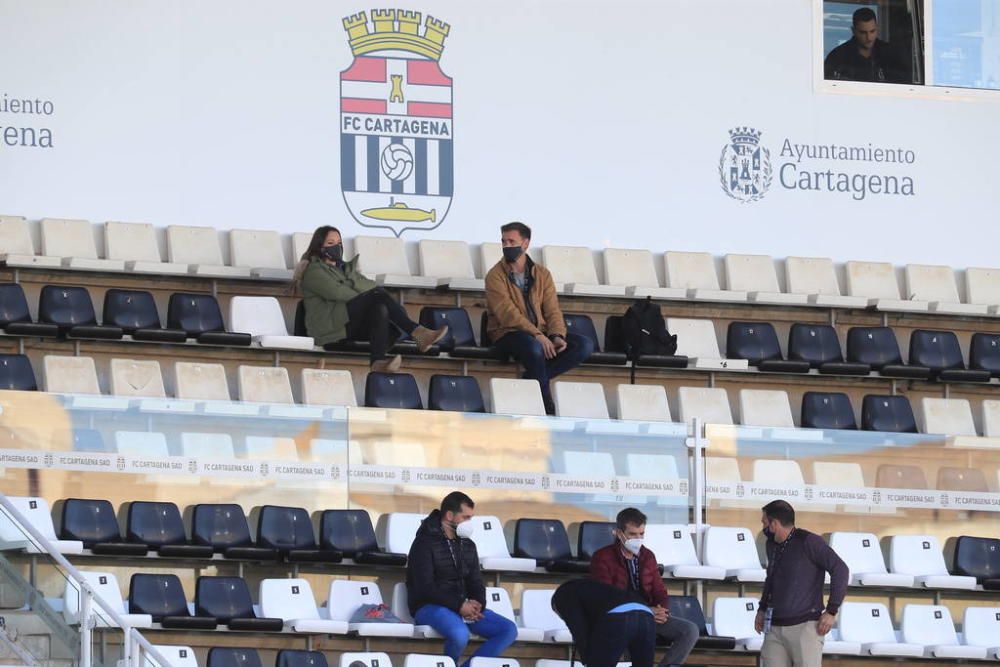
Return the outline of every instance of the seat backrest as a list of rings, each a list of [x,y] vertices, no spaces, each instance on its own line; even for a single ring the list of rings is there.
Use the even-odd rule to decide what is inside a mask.
[[[936,488],[940,490],[948,490],[981,493],[985,493],[989,491],[988,485],[982,468],[975,468],[948,466],[938,468]]]
[[[741,476],[739,466],[737,459],[730,457],[708,456],[705,460],[707,480],[720,482],[741,481]]]
[[[490,378],[491,400],[492,413],[496,414],[538,416],[546,416],[539,383],[535,380],[523,379],[497,378]]]
[[[901,622],[901,634],[904,642],[928,646],[943,645],[954,645],[958,644],[955,628],[948,606],[940,605],[906,604],[903,608]]]
[[[618,384],[616,388],[616,417],[621,420],[672,422],[672,418],[665,389],[662,385],[646,385]]]
[[[973,334],[970,343],[969,360],[969,368],[977,370],[985,370],[994,375],[1000,375],[1000,334],[978,332]]]
[[[614,532],[616,526],[615,522],[592,521],[583,521],[578,525],[577,544],[577,558],[589,561],[597,550],[614,542],[616,538]]]
[[[96,316],[90,295],[86,288],[77,286],[67,286],[45,285],[41,291],[39,302],[39,321],[54,324],[64,328],[80,325],[97,325]]]
[[[992,537],[981,537],[962,535],[955,538],[952,553],[952,574],[976,577],[980,582],[985,579],[1000,578],[1000,538]]]
[[[667,251],[664,256],[666,275],[666,286],[674,288],[720,290],[720,283],[716,270],[714,257],[708,253]]]
[[[339,510],[326,510],[322,512],[320,522],[320,548],[341,552],[350,557],[359,552],[379,551],[375,531],[368,512],[362,509],[343,509]]]
[[[851,574],[879,574],[887,572],[883,555],[878,538],[873,533],[851,532],[838,532],[831,533],[829,542],[830,546],[841,558],[847,564]]]
[[[647,287],[656,288],[660,286],[654,264],[652,253],[648,250],[605,248],[602,254],[607,285]]]
[[[724,258],[726,273],[727,288],[731,290],[753,292],[781,292],[779,284],[773,258],[765,255],[727,254]]]
[[[328,612],[331,620],[350,622],[355,612],[363,605],[381,605],[383,600],[378,584],[370,581],[355,581],[340,579],[335,579],[330,582],[327,606]]]
[[[868,364],[876,370],[880,370],[883,366],[902,363],[901,353],[894,331],[888,327],[853,327],[848,331],[847,344],[847,361]]]
[[[563,246],[547,245],[542,250],[543,265],[551,272],[554,282],[563,283],[599,284],[599,282],[593,256],[593,252],[590,248],[575,246]]]
[[[309,513],[303,508],[266,505],[260,508],[258,520],[257,539],[259,546],[277,549],[281,551],[287,551],[293,549],[316,549],[316,542],[313,527]]]
[[[984,400],[982,403],[982,412],[983,434],[986,437],[996,437],[1000,436],[1000,400]]]
[[[482,275],[479,277],[484,277],[502,258],[501,244],[496,242],[484,242],[479,245],[478,252],[481,264]],[[537,255],[534,250],[528,253],[534,259]]]
[[[713,630],[715,635],[734,637],[739,639],[744,638],[756,637],[757,633],[753,626],[758,607],[758,599],[747,597],[734,598],[717,597],[713,605]]]
[[[589,339],[592,342],[594,351],[600,352],[601,348],[598,338],[596,328],[590,316],[585,314],[573,314],[565,313],[564,319],[568,333],[574,333]]]
[[[188,646],[166,645],[153,645],[153,647],[168,663],[161,666],[156,662],[147,654],[143,667],[198,667],[197,657],[193,649]]]
[[[710,424],[733,425],[733,420],[727,392],[724,388],[680,387],[678,391],[678,399],[680,418],[680,422],[689,423],[694,417],[699,417],[704,424]]]
[[[166,232],[168,258],[168,262],[195,265],[211,265],[220,266],[224,264],[217,228],[169,225]]]
[[[876,471],[876,486],[886,488],[917,489],[924,489],[928,488],[926,477],[922,468],[916,465],[902,464],[880,464]]]
[[[235,229],[228,232],[232,266],[252,268],[287,269],[287,265],[280,235],[275,231],[253,230],[243,230]]]
[[[522,591],[521,600],[521,617],[523,627],[536,629],[549,630],[565,629],[567,626],[560,616],[552,609],[551,600],[555,589],[527,589]]]
[[[577,451],[563,451],[564,470],[568,474],[583,477],[603,477],[614,471],[614,456],[609,452]]]
[[[681,565],[700,565],[694,547],[690,532],[686,525],[647,523],[645,530],[644,546],[655,554],[657,563],[668,566]]]
[[[160,432],[138,431],[115,431],[115,441],[116,449],[119,454],[138,456],[166,457],[170,455],[165,434]]]
[[[941,547],[936,537],[932,535],[898,535],[890,537],[889,548],[889,561],[888,566],[891,572],[916,576],[939,575],[948,575]]]
[[[167,328],[183,330],[191,337],[206,332],[220,332],[225,330],[221,310],[215,297],[208,294],[175,293],[170,296],[168,307]]]
[[[0,215],[0,247],[3,253],[27,255],[35,255],[36,253],[31,237],[29,227],[25,218],[20,216],[14,216]]]
[[[747,426],[794,428],[794,423],[787,392],[783,390],[762,390],[740,389],[739,394],[739,400],[741,419],[741,424]]]
[[[101,393],[93,357],[78,357],[46,355],[43,358],[43,372],[45,391],[57,393],[97,395]]]
[[[339,667],[351,667],[354,663],[359,662],[365,667],[392,667],[392,663],[388,654],[376,652],[345,652],[340,655]]]
[[[936,302],[959,303],[960,301],[955,274],[951,267],[913,264],[906,264],[904,271],[906,286],[906,294],[908,299]]]
[[[414,376],[407,373],[395,373],[369,372],[366,379],[365,396],[365,407],[408,409],[422,409],[423,406]]]
[[[509,558],[510,554],[505,537],[502,523],[497,516],[487,515],[476,515],[470,520],[475,528],[471,538],[475,544],[480,559],[493,557],[498,558]]]
[[[176,574],[156,574],[136,573],[131,576],[129,595],[129,609],[131,613],[142,613],[151,615],[156,622],[167,616],[186,616],[190,615],[184,590],[180,580]]]
[[[965,369],[963,355],[955,332],[945,331],[916,330],[911,333],[909,347],[909,360],[911,364],[925,366],[934,371],[939,371],[949,369]]]
[[[706,531],[704,541],[704,560],[706,565],[728,569],[753,569],[761,567],[760,560],[755,543],[753,534],[749,529],[736,527],[711,526]]]
[[[849,396],[842,392],[820,392],[811,391],[803,393],[800,422],[802,428],[831,429],[843,429],[852,430],[857,428],[854,412]]]
[[[842,641],[863,643],[897,643],[897,639],[889,612],[885,604],[870,602],[849,602],[843,602],[838,619],[838,627]]]
[[[196,581],[195,604],[195,615],[214,617],[224,624],[235,618],[254,618],[251,594],[247,584],[243,578],[235,576],[199,576]]]
[[[668,317],[665,322],[669,333],[677,336],[677,347],[676,354],[693,358],[702,358],[717,359],[721,357],[713,321],[705,319],[692,319]]]
[[[442,351],[450,351],[456,346],[476,346],[476,341],[470,318],[466,310],[459,307],[423,307],[420,312],[419,320],[420,324],[430,329],[437,329],[448,325],[449,331],[442,340],[437,344]]]
[[[867,395],[863,398],[862,411],[862,429],[871,431],[917,433],[916,422],[909,399],[905,396],[875,395]]]
[[[28,322],[32,321],[26,297],[22,285],[15,283],[0,283],[0,326],[5,327],[9,324],[17,322]]]
[[[990,268],[967,268],[965,272],[966,288],[968,299],[968,303],[994,305],[1000,304],[1000,269]]]
[[[207,667],[262,667],[262,663],[259,655],[256,649],[252,648],[213,647],[209,650],[207,658]]]
[[[181,432],[181,443],[182,455],[186,456],[210,459],[231,459],[236,457],[235,449],[231,435],[227,433],[213,433]]]
[[[845,265],[848,295],[853,296],[860,296],[870,298],[900,299],[901,295],[894,267],[891,263],[873,262],[848,261]]]
[[[694,624],[699,630],[699,635],[704,637],[708,635],[704,613],[701,605],[697,597],[692,595],[670,595],[668,599],[668,608],[671,617],[680,618],[688,621]]]
[[[830,325],[822,325],[795,323],[790,327],[788,347],[788,359],[798,361],[807,361],[813,369],[827,362],[843,362],[843,355],[837,333],[834,327]]]
[[[785,261],[785,266],[787,289],[789,293],[798,294],[840,296],[842,293],[838,283],[833,261],[827,258],[787,257]]]
[[[795,460],[779,459],[757,459],[753,461],[752,478],[754,482],[761,483],[781,484],[792,486],[803,486],[805,482],[799,463]]]
[[[408,607],[408,594],[406,582],[396,582],[393,587],[392,598],[390,604],[391,612],[404,623],[414,623],[413,618]]]
[[[302,370],[302,402],[306,405],[358,407],[351,371],[347,370],[306,368]]]
[[[289,332],[278,300],[272,297],[233,296],[230,301],[229,312],[230,327],[233,331],[244,332],[257,336],[288,336]]]
[[[104,227],[105,247],[105,255],[107,259],[131,261],[157,262],[162,261],[153,225],[148,223],[106,222]]]
[[[80,573],[98,596],[115,611],[121,614],[127,613],[118,580],[113,573],[104,571],[81,571]],[[67,578],[64,588],[63,601],[64,605],[63,612],[67,622],[74,624],[78,623],[81,609],[81,599],[79,586],[75,580]],[[94,605],[90,608],[98,617],[100,627],[106,627],[112,624],[112,620],[98,605]]]
[[[92,223],[86,220],[72,219],[45,218],[41,220],[41,232],[42,254],[46,256],[87,258],[94,259],[98,258]]]
[[[680,477],[676,459],[673,455],[629,453],[626,456],[626,468],[629,476],[641,479],[656,479],[663,480],[676,479]]]
[[[605,399],[603,387],[600,383],[558,381],[553,384],[553,394],[557,415],[561,417],[592,419],[609,419],[609,413],[607,403]]]
[[[538,561],[546,561],[568,559],[572,558],[568,534],[562,522],[557,519],[540,519],[522,518],[517,520],[514,533],[514,556],[532,558]]]
[[[486,587],[486,594],[487,608],[509,620],[516,622],[516,618],[511,600],[508,592],[502,587]]]
[[[291,236],[292,238],[293,267],[299,262],[308,250],[314,232],[293,232]]]
[[[8,498],[26,521],[47,539],[56,540],[55,531],[49,506],[46,500],[40,497],[22,497],[8,496]],[[0,541],[9,542],[35,541],[3,511],[0,515]]]
[[[238,370],[238,382],[239,400],[249,402],[289,404],[294,403],[287,367],[268,367],[239,365]]]
[[[37,382],[29,358],[22,354],[0,354],[0,390],[37,391]]]
[[[159,329],[161,325],[155,301],[152,294],[147,291],[137,290],[110,289],[105,292],[103,310],[103,323],[108,326],[116,326],[122,328],[124,332],[130,334],[139,329]]]
[[[728,326],[727,333],[726,356],[733,359],[747,359],[751,365],[755,366],[766,360],[778,360],[783,359],[778,338],[773,326],[769,323],[763,322],[731,322]]]
[[[486,411],[483,397],[476,378],[472,376],[446,375],[435,374],[430,378],[428,393],[428,409],[473,413],[482,413]]]
[[[385,519],[385,547],[387,551],[393,553],[408,554],[417,531],[426,515],[417,513],[400,513],[394,512],[388,514]]]
[[[924,397],[920,399],[921,413],[921,431],[930,434],[941,434],[953,436],[977,436],[970,403],[967,399],[947,398],[932,398]]]
[[[182,518],[178,508],[174,503],[164,502],[132,501],[128,507],[126,530],[126,541],[142,543],[155,548],[165,545],[180,544],[186,543],[185,531]]]
[[[258,599],[262,617],[281,618],[287,620],[307,619],[312,620],[319,619],[319,614],[313,592],[309,583],[306,579],[294,578],[284,578],[280,579],[264,579],[260,581]]]
[[[403,667],[455,667],[455,663],[452,657],[426,654],[411,654],[406,655],[403,663]],[[475,660],[478,667],[487,667],[478,663],[480,658],[474,657],[469,660],[470,667]],[[500,660],[496,658],[481,658],[487,661]],[[504,660],[505,664],[508,661]],[[496,667],[501,667],[497,664]]]
[[[964,610],[962,627],[964,643],[970,646],[993,648],[997,646],[1000,635],[1000,606],[984,607],[969,606]]]
[[[117,396],[146,397],[157,397],[162,398],[166,396],[162,375],[159,362],[155,360],[112,359],[110,363],[111,377],[111,394]]]
[[[241,547],[253,545],[246,516],[242,508],[235,504],[198,504],[194,506],[192,517],[192,543],[211,546],[219,551],[232,547]]]
[[[229,388],[224,366],[220,364],[210,363],[174,362],[176,395],[178,399],[201,400],[213,400],[230,401]]]
[[[403,239],[394,237],[376,237],[363,235],[355,237],[354,241],[356,254],[359,258],[357,266],[359,271],[372,279],[381,274],[389,274],[407,276],[413,275],[407,258]]]
[[[122,538],[115,510],[109,501],[102,499],[86,499],[70,498],[63,502],[60,523],[60,539],[79,540],[83,542],[84,547],[89,548],[97,543],[110,542],[120,542]]]
[[[468,244],[463,241],[421,239],[418,243],[418,252],[422,276],[457,278],[475,278],[472,261]]]

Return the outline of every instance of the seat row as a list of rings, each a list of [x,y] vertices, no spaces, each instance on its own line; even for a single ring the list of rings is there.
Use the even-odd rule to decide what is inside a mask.
[[[944,266],[906,264],[901,284],[894,266],[888,263],[848,261],[844,266],[846,289],[842,290],[833,261],[827,258],[786,257],[783,290],[773,258],[765,255],[729,254],[723,258],[721,275],[712,254],[669,251],[662,256],[662,281],[652,251],[609,248],[599,252],[603,278],[599,277],[594,251],[585,247],[548,245],[531,254],[551,271],[561,293],[601,297],[640,297],[846,308],[862,308],[957,315],[995,315],[1000,304],[1000,269],[970,268],[965,270],[965,300],[961,298],[954,269]],[[84,220],[45,218],[40,223],[41,253],[36,253],[27,221],[19,216],[0,216],[0,257],[8,266],[76,269],[94,271],[288,280],[292,269],[307,247],[312,235],[303,231],[291,235],[290,256],[280,235],[276,231],[230,230],[228,236],[230,262],[225,264],[217,228],[173,225],[166,228],[166,263],[153,225],[111,222],[103,224],[104,247],[99,255],[92,224]],[[418,244],[419,271],[412,270],[402,238],[360,236],[353,238],[353,249],[360,257],[360,269],[386,286],[483,290],[483,276],[501,257],[499,243],[482,243],[478,250],[479,272],[475,270],[467,242],[422,240]]]
[[[256,648],[215,647],[208,650],[205,667],[264,667]],[[326,655],[319,651],[290,649],[281,649],[277,653],[273,667],[331,667]],[[147,662],[148,667],[200,667],[194,649],[187,646],[167,645],[153,645],[169,664],[158,666],[148,657]],[[345,652],[340,654],[339,661],[334,663],[337,667],[393,667],[392,659],[386,652]],[[448,656],[410,653],[403,658],[402,667],[455,667],[454,661]],[[521,667],[522,662],[509,658],[492,658],[474,657],[470,659],[470,667]],[[541,659],[534,661],[534,667],[573,667],[568,660]],[[619,662],[616,667],[630,667],[631,663]]]

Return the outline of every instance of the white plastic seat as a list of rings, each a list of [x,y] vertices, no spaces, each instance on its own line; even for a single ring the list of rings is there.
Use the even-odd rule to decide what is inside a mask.
[[[841,640],[838,628],[831,628],[824,640],[823,651],[823,655],[860,655],[862,649],[860,642],[849,642]]]
[[[966,290],[969,304],[987,304],[989,314],[997,314],[1000,307],[1000,269],[992,268],[967,268],[965,272]]]
[[[388,514],[385,519],[385,534],[384,539],[379,542],[385,544],[386,551],[390,553],[408,553],[421,523],[426,516],[418,513],[398,513],[394,512]]]
[[[889,568],[890,572],[914,576],[915,587],[950,589],[974,590],[976,586],[976,577],[950,575],[947,570],[941,548],[936,537],[931,535],[899,535],[890,537],[889,550]]]
[[[853,462],[837,462],[813,461],[812,467],[813,482],[818,485],[835,488],[856,489],[862,489],[866,487],[863,471],[859,463]],[[836,511],[846,513],[869,514],[894,514],[896,509],[854,504],[843,504],[837,506]]]
[[[689,298],[706,301],[745,302],[748,295],[744,292],[721,289],[714,257],[708,253],[667,251],[664,256],[666,275],[666,287],[686,289]]]
[[[735,637],[737,648],[747,651],[760,651],[763,641],[763,635],[756,632],[754,624],[758,606],[758,599],[746,597],[739,598],[717,597],[713,605],[713,631],[716,636]]]
[[[438,286],[447,286],[450,290],[481,291],[485,289],[484,279],[475,277],[469,246],[465,241],[434,240],[422,239],[417,243],[422,276],[436,279]]]
[[[741,419],[741,424],[745,426],[764,427],[795,428],[787,392],[783,390],[762,390],[740,389],[739,394],[739,400]]]
[[[618,384],[616,390],[616,417],[621,420],[672,422],[672,418],[665,389],[662,385]]]
[[[236,458],[235,449],[231,435],[227,433],[212,433],[184,432],[180,435],[182,456],[206,459],[222,459],[231,460]]]
[[[469,667],[520,667],[519,661],[510,658],[502,657],[493,658],[474,656],[470,660]],[[530,640],[521,640],[524,641],[532,641]],[[535,667],[538,667],[537,662]]]
[[[773,257],[765,255],[728,254],[723,258],[726,270],[727,286],[730,291],[743,292],[747,293],[747,300],[754,303],[784,305],[804,305],[808,303],[808,297],[802,294],[781,292]]]
[[[413,275],[406,254],[404,241],[400,238],[390,237],[356,236],[354,240],[355,251],[358,257],[358,270],[366,276],[376,281],[377,284],[391,287],[432,289],[438,286],[438,278]]]
[[[43,359],[43,367],[45,387],[45,391],[55,393],[95,395],[101,395],[94,359],[89,357],[81,357],[45,355]]]
[[[247,435],[244,441],[245,449],[247,458],[253,460],[275,460],[292,461],[299,460],[295,440],[290,437],[260,436]]]
[[[987,649],[989,658],[1000,660],[1000,606],[988,607],[975,607],[969,606],[964,611],[962,627],[964,643],[969,646],[981,647]]]
[[[543,631],[543,641],[568,644],[573,642],[572,636],[564,621],[551,607],[551,599],[555,589],[527,589],[522,591],[521,598],[521,615],[522,625],[526,628]]]
[[[996,438],[1000,437],[1000,400],[984,400],[982,403],[982,413],[983,435],[989,438]]]
[[[69,268],[86,270],[119,272],[125,269],[124,261],[98,258],[92,223],[86,220],[46,218],[41,220],[41,232],[42,254],[51,257],[62,257],[62,266]]]
[[[987,648],[960,644],[948,606],[940,605],[907,604],[903,606],[901,625],[903,642],[924,645],[924,656],[945,659],[972,659],[983,660],[987,659]]]
[[[501,587],[486,587],[486,607],[495,613],[500,615],[517,624],[518,620],[515,614],[511,600],[507,590]],[[544,632],[538,629],[526,628],[518,625],[517,632],[517,641],[540,642],[545,640]]]
[[[654,299],[685,299],[688,291],[682,288],[666,288],[661,286],[657,276],[652,253],[648,250],[607,248],[602,252],[607,285],[624,286],[626,295],[637,298],[650,297]]]
[[[153,621],[150,614],[129,614],[117,579],[111,572],[80,571],[84,578],[93,589],[96,595],[132,626],[140,628],[151,628]],[[81,597],[79,585],[73,579],[66,579],[63,596],[63,614],[67,623],[75,625],[80,622]],[[115,623],[98,604],[92,603],[91,610],[96,620],[96,627],[116,627]]]
[[[613,455],[609,452],[577,451],[563,451],[564,472],[575,477],[592,478],[607,477],[613,475],[615,470]],[[594,494],[587,496],[591,502],[606,503],[612,503],[616,501],[616,496],[612,494]]]
[[[838,613],[837,624],[841,641],[856,642],[861,644],[861,655],[867,655],[893,657],[921,657],[924,653],[924,647],[919,644],[904,643],[900,641],[893,627],[891,618],[886,605],[879,603],[847,601],[843,603]]]
[[[235,229],[228,232],[232,266],[250,269],[251,276],[255,278],[281,280],[290,280],[294,271],[288,269],[280,235],[276,231],[248,230]]]
[[[353,663],[358,662],[362,663],[366,667],[392,667],[392,663],[389,655],[383,652],[345,652],[340,655],[339,663],[338,667],[350,667]]]
[[[558,381],[553,383],[552,393],[556,409],[556,416],[563,417],[589,419],[610,419],[607,403],[605,399],[603,387],[600,383]]]
[[[753,461],[752,478],[753,482],[778,485],[795,488],[803,488],[805,483],[803,474],[798,462],[794,460],[778,459],[758,459]]]
[[[347,370],[307,369],[302,369],[302,392],[303,404],[319,406],[338,406],[357,407],[357,400],[351,372]]]
[[[455,663],[449,656],[422,654],[414,654],[410,653],[404,657],[403,667],[455,667]]]
[[[753,534],[749,529],[734,527],[711,526],[705,531],[704,542],[704,565],[725,569],[727,578],[733,578],[741,582],[764,582],[767,572],[761,565]]]
[[[952,436],[977,436],[970,403],[967,399],[947,398],[931,398],[925,397],[920,399],[921,413],[920,425],[922,433],[941,434]]]
[[[160,432],[136,431],[115,431],[114,435],[117,452],[120,454],[136,456],[165,457],[170,456],[165,434]]]
[[[233,296],[229,302],[229,322],[231,330],[250,333],[254,343],[263,348],[275,348],[311,351],[314,347],[314,341],[311,337],[290,335],[278,299],[271,297]]]
[[[478,252],[480,263],[482,276],[484,279],[486,275],[502,258],[502,247],[500,243],[496,242],[484,242],[479,245]],[[533,260],[533,251],[528,251]]]
[[[625,296],[625,285],[604,285],[599,282],[593,256],[593,252],[590,248],[577,246],[561,246],[549,245],[542,249],[543,265],[551,272],[557,291],[568,294],[606,297]]]
[[[83,550],[83,542],[76,540],[59,540],[56,535],[49,505],[44,498],[8,496],[8,500],[12,503],[24,521],[32,527],[58,551],[63,554],[80,554]],[[18,521],[4,510],[0,510],[0,549],[23,549],[29,553],[41,553],[45,551]]]
[[[217,229],[210,227],[202,227],[175,225],[169,225],[167,229],[168,262],[187,265],[189,273],[207,277],[250,278],[250,269],[246,267],[228,266],[224,262]]]
[[[987,304],[962,303],[959,294],[955,275],[953,269],[947,266],[938,266],[910,264],[905,266],[906,292],[910,298],[929,302],[929,311],[954,315],[985,315],[988,311]]]
[[[489,571],[510,571],[533,572],[537,565],[535,559],[529,558],[511,557],[506,541],[502,524],[498,517],[487,515],[476,515],[471,519],[474,530],[471,538],[476,546],[482,569]]]
[[[294,404],[290,381],[287,368],[281,367],[269,367],[240,365],[238,369],[238,386],[239,400],[248,402],[286,404]]]
[[[678,391],[678,398],[680,421],[687,424],[695,417],[700,418],[703,424],[733,425],[733,419],[726,390],[722,388],[680,387]]]
[[[150,654],[145,654],[145,664],[150,667],[198,667],[197,658],[195,652],[190,646],[168,645],[158,645],[154,644],[153,647],[168,663],[160,665]]]
[[[627,474],[637,480],[654,480],[661,481],[682,479],[678,467],[676,458],[672,455],[628,453],[626,457],[626,466]],[[669,496],[660,496],[657,500],[657,504],[663,506],[686,506],[688,501],[687,495],[673,495]],[[633,496],[632,502],[640,504],[646,500],[642,497]]]
[[[537,416],[546,416],[539,383],[535,380],[524,379],[490,378],[490,385],[492,410],[493,414],[510,415]]]
[[[726,578],[726,572],[724,568],[704,566],[698,560],[691,535],[686,525],[664,524],[655,524],[647,523],[645,530],[644,544],[656,557],[657,563],[663,566],[665,575],[673,578],[684,579],[701,579],[722,580]]]
[[[398,582],[394,584],[392,598],[390,606],[392,613],[398,618],[405,623],[413,624],[413,635],[416,637],[431,638],[441,638],[442,636],[431,625],[416,625],[408,607],[408,590],[405,582]]]
[[[110,365],[111,377],[110,382],[112,395],[118,396],[160,398],[165,398],[166,396],[160,364],[157,360],[143,360],[121,359],[111,359]]]
[[[260,582],[258,598],[262,617],[283,619],[285,629],[298,633],[313,634],[346,634],[349,630],[347,621],[332,620],[321,617],[308,580],[292,578],[293,579],[264,579]]]
[[[375,582],[334,579],[330,583],[327,607],[330,619],[347,623],[350,632],[369,637],[414,637],[414,625],[410,623],[353,622],[352,618],[361,605],[380,605],[383,601],[379,587]]]
[[[24,267],[57,268],[62,265],[62,257],[48,257],[37,254],[31,236],[29,227],[24,217],[2,215],[0,219],[0,260],[10,267]]]
[[[879,310],[917,312],[926,312],[930,306],[926,300],[902,298],[894,267],[891,263],[848,261],[845,265],[848,295],[868,298],[869,306],[874,306]]]
[[[224,365],[215,363],[174,362],[176,395],[178,399],[221,401],[231,401]]]
[[[839,532],[831,533],[829,542],[831,547],[848,566],[850,573],[850,585],[872,587],[912,587],[914,583],[913,575],[888,573],[878,539],[873,533]]]
[[[182,275],[188,273],[188,266],[184,264],[163,262],[153,225],[146,223],[107,222],[105,226],[105,255],[108,260],[123,261],[126,270],[136,273]]]
[[[713,320],[677,318],[667,317],[666,324],[668,331],[677,336],[677,347],[676,354],[689,357],[689,364],[696,368],[722,370],[744,370],[748,368],[748,360],[726,359],[720,351]]]
[[[866,297],[844,296],[839,285],[833,261],[827,258],[787,257],[785,263],[787,288],[789,293],[806,295],[808,303],[823,307],[838,308],[864,308],[869,304]]]

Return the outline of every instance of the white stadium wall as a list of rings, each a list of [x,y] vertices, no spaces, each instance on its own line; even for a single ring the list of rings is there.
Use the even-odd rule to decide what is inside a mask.
[[[489,1],[406,0],[391,7],[422,13],[420,35],[428,14],[449,25],[438,72],[428,60],[423,93],[406,78],[399,93],[450,106],[454,193],[414,194],[412,179],[393,200],[408,203],[410,222],[385,222],[358,213],[389,208],[389,195],[362,196],[352,206],[358,219],[395,228],[408,242],[422,238],[495,240],[499,223],[520,218],[536,228],[536,243],[755,253],[995,267],[999,197],[995,166],[1000,149],[1000,97],[958,98],[820,92],[815,80],[813,0]],[[364,10],[371,22],[373,4],[354,2],[237,0],[114,3],[0,0],[0,34],[6,56],[0,64],[0,214],[58,217],[297,231],[332,222],[348,234],[394,232],[359,225],[342,192],[342,165],[352,165],[362,179],[376,167],[344,151],[340,74],[354,61],[343,19]],[[753,166],[757,189],[734,193],[727,179],[733,128],[746,128],[735,141],[764,149]],[[429,158],[405,140],[387,169],[408,174],[407,154],[443,179],[446,147],[439,142]],[[347,87],[362,98],[372,85]]]

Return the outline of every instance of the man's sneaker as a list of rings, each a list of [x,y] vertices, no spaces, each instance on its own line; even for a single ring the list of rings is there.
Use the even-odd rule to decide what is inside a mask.
[[[398,373],[401,367],[402,359],[401,355],[398,354],[390,358],[383,359],[373,362],[370,369],[372,372],[393,373]]]
[[[433,345],[437,343],[447,335],[449,326],[445,325],[438,329],[429,329],[423,326],[417,326],[414,330],[411,335],[417,344],[419,352],[423,353],[428,351]]]

